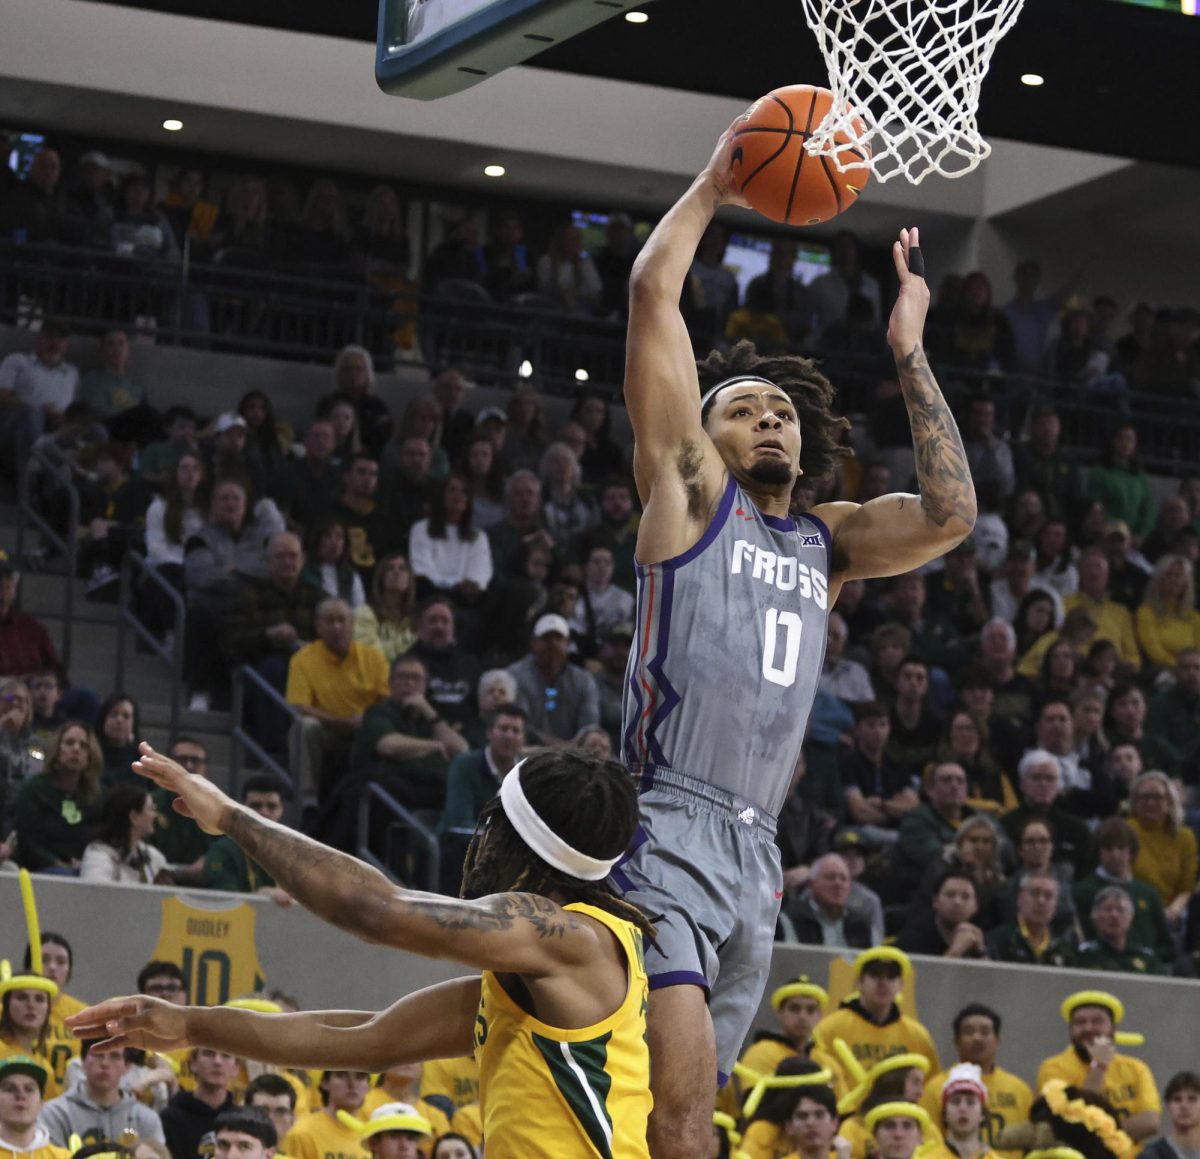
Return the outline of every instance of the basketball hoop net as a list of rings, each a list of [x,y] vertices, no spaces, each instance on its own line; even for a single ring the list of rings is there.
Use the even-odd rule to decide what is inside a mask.
[[[975,125],[981,89],[995,46],[1019,17],[1024,0],[800,0],[827,67],[834,97],[832,108],[805,145],[810,154],[826,157],[841,171],[862,162],[852,148],[867,156],[876,179],[882,182],[901,174],[915,186],[931,172],[954,178],[973,171],[992,151]]]

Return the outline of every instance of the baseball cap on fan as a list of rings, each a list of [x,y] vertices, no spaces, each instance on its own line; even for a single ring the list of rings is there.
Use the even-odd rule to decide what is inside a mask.
[[[553,613],[542,615],[536,622],[532,633],[535,638],[550,634],[556,633],[568,638],[570,637],[570,628],[568,622],[563,616]]]
[[[213,434],[220,434],[236,427],[245,428],[247,425],[246,420],[239,414],[232,412],[224,412],[218,417],[213,426]]]

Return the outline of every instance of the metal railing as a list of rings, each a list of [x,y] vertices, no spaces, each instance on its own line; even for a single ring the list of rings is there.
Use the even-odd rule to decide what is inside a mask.
[[[578,370],[586,371],[590,386],[619,391],[624,359],[624,323],[562,313],[549,301],[530,294],[524,302],[493,302],[481,287],[473,287],[480,296],[467,299],[450,284],[443,292],[421,294],[413,285],[387,288],[338,276],[307,276],[283,269],[239,267],[229,260],[208,264],[124,258],[110,252],[0,242],[0,319],[22,325],[46,313],[61,316],[84,328],[101,329],[107,323],[152,327],[156,340],[201,348],[327,362],[348,342],[367,346],[382,363],[405,362],[425,366],[453,361],[479,378],[512,381],[522,361],[531,361],[541,388],[571,393],[578,389]]]
[[[154,564],[135,551],[127,551],[121,565],[117,623],[116,688],[126,688],[127,637],[130,632],[171,669],[169,737],[178,736],[184,681],[184,647],[186,620],[186,603],[181,593],[163,577]],[[164,595],[171,604],[173,612],[173,641],[169,644],[159,639],[135,612],[134,582],[137,577]]]
[[[64,668],[69,669],[71,656],[78,566],[78,538],[76,533],[80,524],[80,495],[74,484],[71,465],[68,461],[53,454],[46,445],[35,445],[31,452],[29,461],[19,474],[18,491],[17,557],[23,564],[26,560],[26,534],[30,527],[36,529],[55,552],[59,553],[65,562],[61,657]],[[61,488],[67,499],[67,532],[65,536],[47,520],[39,509],[34,493],[36,479],[43,473],[49,475],[57,488]]]
[[[416,880],[407,879],[430,892],[440,892],[441,859],[440,846],[436,835],[409,810],[378,784],[368,781],[361,791],[357,808],[356,856],[393,878],[399,877],[394,868],[392,838],[397,833],[411,833],[424,852],[424,859],[413,859],[419,873]],[[387,840],[383,859],[376,855],[370,844],[373,803],[385,810],[388,817]]]
[[[284,810],[290,824],[297,824],[303,807],[292,770],[299,770],[302,766],[303,739],[298,723],[303,717],[262,675],[247,665],[241,665],[233,671],[229,766],[229,794],[239,799],[245,755],[249,754],[280,781],[291,797]],[[292,768],[285,768],[245,727],[246,688],[248,684],[290,718],[288,762]]]

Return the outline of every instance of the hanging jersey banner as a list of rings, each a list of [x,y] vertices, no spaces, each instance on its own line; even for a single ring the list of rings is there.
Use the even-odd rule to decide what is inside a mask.
[[[201,908],[174,895],[163,900],[159,938],[153,954],[155,959],[177,963],[184,974],[188,1002],[194,1005],[213,1006],[264,988],[266,979],[258,958],[255,940],[256,912],[250,904],[240,902],[228,908]]]

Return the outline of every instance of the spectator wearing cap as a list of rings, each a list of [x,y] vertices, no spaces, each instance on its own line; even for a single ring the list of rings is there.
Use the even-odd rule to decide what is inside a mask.
[[[985,1125],[990,1119],[988,1094],[980,1067],[972,1063],[959,1063],[949,1069],[941,1094],[941,1120],[944,1142],[925,1153],[931,1159],[985,1159],[995,1156],[985,1132]]]
[[[489,713],[485,745],[481,748],[459,753],[451,762],[446,777],[445,806],[438,829],[444,833],[452,830],[473,831],[481,811],[496,794],[504,777],[517,762],[526,743],[525,711],[516,703],[503,703]]]
[[[79,370],[66,360],[70,332],[64,322],[49,318],[41,324],[32,352],[13,352],[0,360],[0,460],[15,474],[23,471],[33,444],[45,431],[54,429],[59,425],[68,406],[74,401],[79,385]]]
[[[830,611],[827,621],[827,634],[825,654],[819,684],[820,689],[852,706],[861,703],[875,700],[875,694],[867,668],[857,661],[844,656],[849,632],[845,620],[837,611]]]
[[[334,390],[321,398],[317,405],[316,418],[326,418],[339,398],[346,397],[351,401],[357,414],[359,435],[364,447],[377,462],[393,432],[394,423],[386,403],[374,391],[376,380],[373,360],[369,351],[358,345],[348,345],[338,352],[333,366]]]
[[[988,590],[988,598],[992,616],[1012,624],[1022,601],[1034,590],[1044,591],[1049,595],[1054,605],[1054,623],[1061,623],[1064,613],[1063,598],[1054,588],[1037,577],[1035,573],[1036,550],[1028,540],[1014,538],[1009,544],[1001,576],[992,580]]]
[[[389,1102],[376,1107],[362,1132],[362,1140],[369,1147],[372,1159],[424,1159],[424,1144],[434,1138],[434,1132],[430,1119],[415,1106],[406,1102]]]
[[[910,1052],[924,1055],[934,1072],[940,1069],[936,1047],[927,1029],[916,1019],[901,1012],[896,1000],[902,989],[911,988],[913,974],[911,962],[905,953],[892,947],[877,946],[860,953],[852,966],[858,994],[826,1014],[814,1029],[813,1037],[818,1047],[828,1056],[837,1058],[832,1042],[841,1037],[858,1058],[865,1061],[882,1059],[892,1054]],[[850,1090],[857,1084],[838,1066],[838,1076],[844,1084],[839,1089]]]
[[[585,671],[568,663],[570,629],[566,620],[556,613],[541,616],[534,625],[529,654],[507,668],[518,684],[517,701],[525,711],[529,729],[546,744],[566,744],[584,726],[600,724],[599,699],[595,683]]]
[[[300,774],[301,791],[307,795],[329,787],[322,780],[322,770],[328,755],[334,754],[346,760],[366,710],[389,693],[387,661],[378,649],[352,640],[352,611],[343,600],[328,598],[317,605],[315,623],[317,639],[294,652],[289,663],[285,699],[301,714],[298,722],[303,742],[303,759]]]
[[[867,949],[871,944],[872,931],[867,916],[849,907],[852,880],[848,866],[842,857],[835,853],[829,853],[814,861],[805,888],[786,908],[783,915],[794,933],[794,939],[802,944],[813,944],[836,948]]]
[[[79,1046],[84,1080],[59,1097],[49,1100],[42,1109],[40,1121],[47,1130],[53,1144],[67,1147],[73,1134],[88,1142],[117,1143],[126,1131],[132,1132],[141,1139],[159,1143],[165,1143],[164,1129],[158,1115],[134,1096],[121,1089],[128,1067],[124,1051],[102,1052],[90,1048],[95,1044],[85,1041]]]
[[[546,526],[541,507],[541,483],[532,471],[518,470],[511,475],[505,487],[506,509],[504,519],[488,528],[487,535],[490,544],[494,574],[498,582],[519,577],[519,563],[523,553],[536,543],[554,553],[556,544]]]
[[[439,714],[458,730],[467,730],[476,724],[478,717],[477,691],[482,670],[479,660],[457,641],[453,605],[443,596],[434,595],[428,598],[419,605],[416,618],[417,640],[408,652],[421,660],[428,675],[428,698]]]
[[[209,478],[219,478],[226,475],[237,475],[247,478],[255,495],[265,495],[267,478],[262,464],[258,457],[250,454],[248,450],[248,424],[242,415],[234,411],[220,413],[209,429],[211,440],[208,450]]]
[[[41,1062],[26,1054],[14,1054],[0,1060],[0,1159],[69,1159],[70,1151],[52,1142],[48,1130],[39,1119],[49,1072]]]

